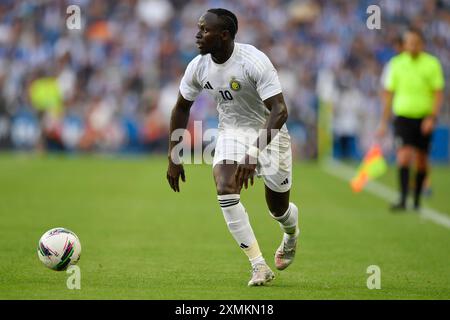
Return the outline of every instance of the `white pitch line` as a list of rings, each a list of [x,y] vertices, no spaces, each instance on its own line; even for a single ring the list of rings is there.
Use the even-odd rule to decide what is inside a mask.
[[[347,182],[349,182],[355,174],[355,170],[352,168],[338,161],[330,159],[331,160],[326,161],[323,167],[324,171]],[[392,189],[380,183],[375,181],[371,181],[365,186],[364,190],[372,194],[389,202],[395,202],[398,198],[398,193]],[[420,209],[420,217],[424,219],[429,220],[437,224],[450,229],[450,217],[446,214],[433,209],[428,207],[424,207]]]

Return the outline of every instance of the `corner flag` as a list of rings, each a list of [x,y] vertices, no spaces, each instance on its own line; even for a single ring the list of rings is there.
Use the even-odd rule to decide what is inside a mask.
[[[387,166],[381,150],[381,148],[378,144],[374,144],[367,152],[361,164],[358,169],[356,176],[352,179],[350,183],[351,187],[354,192],[360,192],[369,181],[374,179],[384,174],[387,170]]]

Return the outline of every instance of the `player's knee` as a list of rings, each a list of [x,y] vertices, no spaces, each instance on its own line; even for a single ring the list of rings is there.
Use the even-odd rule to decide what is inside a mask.
[[[404,147],[397,152],[397,164],[400,166],[409,166],[411,162],[412,156],[412,152],[406,147]]]
[[[217,194],[219,195],[234,194],[239,194],[239,190],[232,184],[227,182],[221,181],[219,181],[216,185]]]
[[[418,160],[417,165],[416,167],[417,171],[422,171],[420,172],[426,171],[428,166],[426,161],[420,162]]]
[[[417,164],[416,164],[418,172],[419,171],[426,171],[428,166],[428,162],[426,154],[418,154],[417,157]]]

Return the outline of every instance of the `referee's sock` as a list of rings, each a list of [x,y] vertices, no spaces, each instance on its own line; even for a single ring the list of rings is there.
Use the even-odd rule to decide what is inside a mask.
[[[426,177],[427,173],[426,171],[417,171],[416,176],[415,186],[414,201],[414,208],[416,209],[420,208],[420,201],[423,187],[424,181]]]
[[[409,174],[410,170],[409,167],[405,166],[401,166],[399,169],[399,177],[401,197],[400,198],[400,205],[405,206],[406,206],[406,204],[409,188]]]

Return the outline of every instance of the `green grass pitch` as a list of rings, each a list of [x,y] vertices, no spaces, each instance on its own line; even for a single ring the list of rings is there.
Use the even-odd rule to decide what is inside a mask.
[[[0,160],[0,299],[450,299],[450,230],[420,218],[417,214],[392,215],[387,209],[387,203],[365,192],[354,196],[346,183],[325,173],[316,163],[295,164],[292,200],[299,205],[302,232],[296,262],[283,272],[276,272],[276,279],[267,287],[246,287],[251,274],[248,261],[228,232],[215,196],[211,167],[206,165],[185,166],[187,182],[181,185],[181,194],[173,193],[166,182],[166,162],[164,158],[113,158],[94,156],[67,157],[2,154]],[[48,270],[38,260],[36,250],[38,239],[47,230],[60,225],[76,232],[82,243],[80,290],[69,290],[66,286],[67,273]],[[262,180],[257,180],[256,186],[242,193],[242,202],[246,207],[261,248],[269,264],[273,267],[273,254],[282,238],[280,228],[270,217],[265,204]],[[433,171],[434,196],[427,204],[438,210],[449,213],[450,167],[435,167]],[[369,290],[365,284],[369,275],[365,272],[370,264],[381,267],[381,290]],[[395,185],[395,170],[391,169],[381,182]]]

